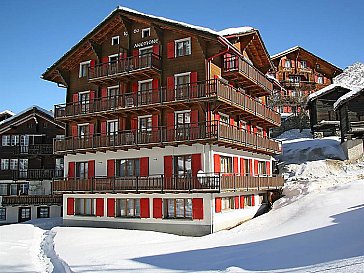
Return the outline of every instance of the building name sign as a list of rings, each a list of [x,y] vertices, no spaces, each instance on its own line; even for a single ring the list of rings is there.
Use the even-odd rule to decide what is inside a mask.
[[[134,48],[138,48],[151,45],[156,44],[160,41],[159,40],[158,38],[154,39],[153,39],[137,43],[134,44]]]

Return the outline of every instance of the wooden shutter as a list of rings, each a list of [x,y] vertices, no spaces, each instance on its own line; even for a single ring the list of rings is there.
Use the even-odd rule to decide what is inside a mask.
[[[110,159],[108,160],[107,161],[107,177],[114,177],[115,175],[115,161],[114,159]]]
[[[93,136],[94,132],[94,125],[95,124],[91,123],[89,125],[89,136]]]
[[[131,129],[132,131],[136,131],[138,128],[138,119],[137,117],[133,117],[132,119],[131,117]]]
[[[234,174],[237,174],[235,175],[239,174],[239,170],[238,161],[239,163],[238,157],[233,157],[233,168]]]
[[[173,101],[175,98],[175,89],[174,76],[170,76],[168,77],[167,78],[167,82],[166,99],[168,101]]]
[[[95,160],[92,160],[88,161],[88,178],[90,179],[95,177]]]
[[[249,159],[249,166],[250,176],[253,176],[253,160],[251,159]]]
[[[73,198],[67,198],[67,215],[74,215],[74,207],[75,199]]]
[[[173,141],[174,139],[174,134],[175,136],[174,129],[174,112],[168,112],[167,115],[166,119],[167,123],[167,140],[169,141]]]
[[[198,96],[198,87],[197,83],[198,79],[197,72],[191,72],[190,75],[190,98],[197,98]]]
[[[235,125],[234,118],[232,117],[230,117],[230,125],[233,126]]]
[[[153,79],[152,82],[152,103],[155,103],[160,102],[159,89],[159,80],[157,79]]]
[[[68,167],[68,178],[75,178],[75,162],[69,162]]]
[[[171,156],[164,156],[164,175],[167,179],[168,178],[172,177],[173,171],[173,157]]]
[[[220,197],[216,197],[215,200],[215,212],[217,213],[221,212],[222,206],[222,198]]]
[[[269,160],[268,162],[267,160],[266,165],[266,173],[269,177],[271,175],[271,171],[270,166],[271,165]]]
[[[72,98],[74,103],[77,103],[78,101],[79,96],[78,93],[74,93],[76,94],[73,94]]]
[[[192,162],[192,174],[193,176],[197,176],[198,171],[201,170],[202,170],[201,154],[199,153],[197,154],[192,154],[191,158]]]
[[[254,160],[254,174],[257,176],[259,172],[258,163],[260,162],[258,160]]]
[[[252,206],[255,206],[255,195],[251,195],[251,202]]]
[[[247,124],[246,127],[247,132],[250,134],[251,132],[251,124]]]
[[[102,198],[96,198],[96,216],[100,216],[100,217],[104,216],[104,199]]]
[[[115,217],[115,198],[108,198],[107,201],[107,216],[110,217]]]
[[[72,125],[71,130],[71,132],[73,137],[77,137],[78,135],[78,126],[76,125]]]
[[[101,135],[105,136],[107,133],[107,122],[106,121],[102,121],[101,124]]]
[[[154,46],[153,44],[152,50],[155,55],[159,56],[160,55],[159,50],[160,52],[159,48],[159,44],[155,44]]]
[[[192,218],[198,220],[202,220],[203,218],[203,198],[193,198],[192,201]]]
[[[167,58],[170,59],[175,57],[175,42],[173,41],[169,42],[168,41],[167,48]]]
[[[89,92],[90,97],[89,101],[90,99],[90,103],[93,102],[94,98],[95,100],[95,91],[91,90]]]
[[[133,57],[133,63],[135,67],[133,68],[136,69],[139,67],[139,51],[140,50],[136,49],[135,50],[134,49],[132,53]]]
[[[153,218],[158,218],[156,219],[160,218],[161,219],[163,214],[162,213],[162,198],[153,198]]]
[[[234,209],[239,209],[239,196],[235,196],[234,199]]]
[[[159,118],[157,114],[155,115],[153,115],[152,118],[152,127],[153,131],[157,131],[158,129],[158,122],[159,124],[158,119]]]
[[[191,140],[198,139],[200,136],[199,131],[200,133],[198,121],[199,117],[199,113],[197,109],[193,109],[195,110],[191,110],[191,118],[190,123],[191,121],[191,126],[190,130],[191,130],[190,134],[190,138]]]
[[[243,163],[245,163],[243,158],[240,158],[240,174],[241,176],[245,176],[245,172],[246,172],[245,168],[245,164]]]
[[[150,218],[150,211],[149,202],[149,198],[141,198],[140,201],[140,217],[143,218]]]
[[[240,196],[240,208],[243,209],[244,207],[244,203],[245,201],[244,196]]]
[[[215,112],[214,117],[216,121],[220,121],[220,114],[219,113],[216,113]]]
[[[149,176],[149,157],[142,157],[144,158],[140,158],[140,175],[141,177],[145,177]]]
[[[214,154],[214,172],[216,173],[220,173],[221,171],[221,158],[219,154]]]

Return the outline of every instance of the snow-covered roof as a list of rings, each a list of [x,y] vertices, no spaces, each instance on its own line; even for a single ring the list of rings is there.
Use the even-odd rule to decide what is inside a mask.
[[[288,49],[281,52],[277,53],[273,55],[271,55],[271,58],[274,59],[278,57],[283,56],[300,48],[299,46],[295,46],[293,47],[292,47]]]
[[[54,115],[53,112],[46,110],[36,105],[32,105],[34,106],[29,107],[15,115],[14,115],[11,117],[0,122],[0,125],[2,125],[6,123],[8,123],[20,116],[29,111],[33,109],[37,109],[38,111],[42,112],[47,115],[51,116],[53,118]]]
[[[0,116],[7,114],[11,116],[14,116],[16,114],[9,110],[5,110],[0,112]]]
[[[229,28],[219,31],[218,30],[218,34],[222,36],[235,35],[251,32],[253,32],[256,30],[252,27],[248,26],[245,26],[241,27]]]
[[[353,87],[351,91],[342,96],[335,102],[333,106],[335,111],[338,107],[344,103],[352,98],[356,97],[357,96],[362,92],[364,92],[364,87]]]
[[[347,88],[340,84],[331,84],[313,93],[308,96],[307,102],[309,102],[321,96],[331,92],[332,91],[336,88],[338,87],[345,88]]]

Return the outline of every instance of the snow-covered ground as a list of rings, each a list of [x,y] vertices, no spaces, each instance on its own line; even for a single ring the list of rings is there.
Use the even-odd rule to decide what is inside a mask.
[[[42,221],[0,227],[0,272],[51,272],[54,264],[54,272],[251,272],[364,272],[364,162],[360,161],[351,163],[339,160],[343,155],[337,138],[328,138],[312,140],[307,132],[290,131],[281,136],[285,152],[281,158],[287,181],[284,191],[285,196],[275,203],[272,211],[230,230],[220,232],[199,238],[187,237],[147,231],[139,231],[93,228],[59,227],[58,219],[51,221]],[[300,136],[299,140],[292,139]]]

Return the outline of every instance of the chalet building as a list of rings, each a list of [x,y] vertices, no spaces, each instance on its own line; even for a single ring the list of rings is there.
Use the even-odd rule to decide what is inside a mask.
[[[7,110],[0,112],[0,123],[6,119],[7,119],[15,115],[14,113],[8,110]]]
[[[55,175],[63,176],[63,157],[53,155],[53,138],[62,138],[64,135],[64,127],[59,123],[54,121],[53,114],[37,106],[33,106],[1,122],[0,129],[0,225],[10,223],[23,222],[31,219],[48,217],[61,216],[62,196],[51,196],[51,182]]]
[[[270,139],[267,133],[269,129],[280,125],[280,115],[266,105],[266,97],[272,93],[272,83],[264,76],[273,65],[258,31],[252,28],[231,29],[220,32],[142,13],[120,6],[43,74],[43,78],[67,89],[66,103],[55,107],[55,120],[66,123],[66,138],[54,141],[56,155],[64,155],[65,177],[53,182],[53,191],[64,194],[64,225],[117,227],[135,229],[153,230],[186,235],[203,235],[236,225],[242,221],[253,217],[260,205],[268,200],[270,193],[283,186],[283,178],[272,175],[273,155],[280,153],[280,143]]]
[[[297,46],[271,56],[271,59],[274,64],[275,68],[274,72],[272,74],[282,85],[285,89],[276,89],[274,93],[275,107],[277,111],[284,115],[298,113],[305,105],[307,97],[312,93],[325,87],[333,83],[332,79],[343,71],[336,66],[324,60],[303,48],[299,46]]]

